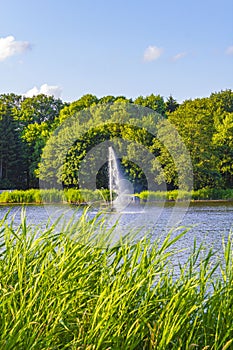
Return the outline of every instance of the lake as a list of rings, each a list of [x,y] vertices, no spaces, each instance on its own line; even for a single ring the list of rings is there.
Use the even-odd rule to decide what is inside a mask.
[[[176,249],[187,249],[180,256],[181,261],[185,259],[193,245],[195,237],[198,245],[203,244],[208,248],[212,247],[218,254],[222,254],[222,239],[227,237],[232,228],[233,222],[233,202],[193,202],[187,207],[181,203],[175,206],[173,203],[165,203],[165,205],[138,205],[132,206],[124,210],[120,213],[116,212],[103,214],[106,219],[106,224],[108,228],[118,222],[117,228],[115,231],[115,239],[122,235],[130,230],[134,233],[138,230],[137,237],[138,239],[149,233],[153,239],[163,236],[173,227],[185,226],[190,228],[188,232],[176,244]],[[49,218],[56,218],[62,213],[66,213],[64,217],[69,218],[72,213],[78,218],[82,213],[84,209],[65,205],[26,205],[27,218],[27,222],[32,225],[39,225],[44,226]],[[22,205],[10,205],[12,206],[0,205],[0,219],[10,210],[9,221],[14,215],[14,225],[20,224],[20,220]],[[92,218],[98,213],[98,209],[90,208],[88,213],[88,217]],[[176,234],[182,229],[178,229],[174,234]]]

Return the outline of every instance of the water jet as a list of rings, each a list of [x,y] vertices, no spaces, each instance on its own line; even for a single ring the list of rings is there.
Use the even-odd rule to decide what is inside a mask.
[[[108,151],[108,166],[109,180],[110,202],[110,211],[120,211],[130,204],[133,199],[133,195],[134,191],[132,183],[126,179],[121,170],[119,160],[112,146],[109,146]]]

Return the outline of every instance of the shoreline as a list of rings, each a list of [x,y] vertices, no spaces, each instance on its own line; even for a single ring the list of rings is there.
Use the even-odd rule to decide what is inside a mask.
[[[172,204],[173,203],[180,203],[180,204],[189,202],[189,203],[193,204],[197,203],[211,203],[215,204],[222,203],[232,203],[233,205],[233,198],[231,199],[191,199],[190,201],[183,199],[185,200],[181,200],[179,199],[178,201],[174,200],[164,200],[166,201],[160,200],[152,200],[154,201],[148,200],[150,201],[143,200],[140,202],[136,204],[132,204],[132,206],[134,206],[146,204],[151,204],[168,203]],[[83,203],[57,202],[0,202],[0,206],[6,206],[23,205],[32,205],[36,206],[47,205],[67,205],[84,207],[87,206],[91,206],[92,204],[87,203]]]
[[[7,205],[16,204],[26,205],[30,204],[35,205],[60,204],[66,204],[80,206],[85,206],[110,202],[110,191],[107,189],[98,190],[78,189],[69,188],[64,190],[56,189],[39,189],[17,190],[0,190],[0,205]],[[159,191],[143,191],[139,193],[128,194],[128,196],[132,201],[132,205],[144,204],[171,203],[215,203],[228,203],[233,202],[233,189],[212,189],[202,189],[190,191],[190,192],[181,190]]]

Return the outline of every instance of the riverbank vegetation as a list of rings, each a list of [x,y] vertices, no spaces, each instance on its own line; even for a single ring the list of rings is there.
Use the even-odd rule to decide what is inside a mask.
[[[23,204],[32,203],[36,204],[47,203],[58,203],[81,204],[91,203],[91,204],[103,202],[109,202],[110,198],[109,190],[107,189],[97,190],[93,191],[85,189],[81,190],[73,189],[61,190],[53,189],[47,190],[31,189],[29,190],[23,190],[3,191],[0,195],[0,204],[14,203]],[[170,191],[158,191],[154,192],[150,191],[143,191],[138,194],[130,195],[133,201],[137,198],[143,202],[172,201],[181,200],[179,201],[194,200],[214,200],[233,201],[233,189],[213,189],[202,189],[190,192],[174,190]]]
[[[6,217],[0,221],[1,248],[0,253],[0,348],[5,350],[22,349],[77,349],[81,350],[116,349],[138,350],[145,349],[203,349],[224,350],[231,349],[233,344],[233,245],[232,234],[223,244],[223,257],[212,259],[215,252],[210,250],[203,253],[203,247],[199,247],[194,243],[186,263],[176,264],[175,270],[172,262],[178,253],[175,248],[175,243],[187,233],[174,232],[156,241],[145,238],[134,244],[130,236],[110,245],[107,238],[110,233],[103,229],[102,218],[88,219],[86,212],[78,221],[63,224],[62,228],[56,224],[48,225],[43,229],[28,226],[22,212],[22,222],[18,228]]]
[[[30,190],[25,190],[3,191],[0,195],[0,203],[17,203],[22,204],[33,203],[37,204],[46,203],[64,203],[64,202],[72,204],[84,204],[90,202],[95,203],[93,202],[105,201],[105,202],[109,201],[109,190],[98,190],[94,191],[88,190],[84,190],[68,189],[64,191],[55,189],[46,190],[34,189],[28,189]]]
[[[150,191],[143,191],[135,195],[141,200],[147,200],[151,202],[156,201],[162,200],[165,201],[174,201],[178,200],[182,201],[189,200],[226,200],[233,201],[233,189],[220,189],[204,188],[206,189],[194,190],[190,192],[177,190],[167,191],[158,191],[154,192]]]
[[[233,127],[233,92],[229,90],[213,93],[208,97],[185,101],[180,104],[171,96],[166,99],[159,95],[141,96],[134,99],[128,99],[123,96],[105,96],[101,98],[88,94],[73,102],[67,103],[50,96],[40,95],[29,98],[12,94],[0,94],[0,189],[26,189],[39,187],[39,179],[53,181],[50,164],[53,168],[54,163],[47,151],[43,154],[45,163],[41,164],[41,155],[54,131],[72,116],[80,123],[79,128],[83,133],[83,137],[72,144],[66,156],[63,168],[55,169],[56,181],[68,188],[72,187],[79,188],[77,172],[82,161],[90,149],[102,142],[116,138],[120,138],[140,144],[151,152],[159,162],[149,165],[155,175],[154,180],[157,187],[160,183],[163,176],[169,191],[177,188],[179,184],[176,167],[169,152],[160,140],[147,132],[152,125],[156,126],[158,119],[149,112],[145,112],[141,129],[124,124],[118,124],[121,113],[124,118],[128,109],[121,106],[135,105],[150,108],[154,113],[158,113],[175,126],[190,154],[193,167],[194,183],[194,190],[205,188],[214,188],[225,189],[233,187],[233,172],[232,163],[233,145],[232,141]],[[138,150],[131,145],[127,150],[127,155],[121,158],[121,162],[123,169],[134,186],[136,193],[147,189],[146,179],[142,169],[131,161]],[[95,120],[100,120],[111,111],[113,116],[118,115],[112,122],[87,131],[80,121],[88,108],[89,116]],[[107,187],[108,181],[105,163],[97,175],[97,188]],[[52,152],[56,163],[62,152],[55,142]],[[160,174],[157,164],[161,165]],[[169,140],[169,131],[166,136]],[[48,166],[44,168],[47,160]],[[125,120],[130,119],[130,114]]]

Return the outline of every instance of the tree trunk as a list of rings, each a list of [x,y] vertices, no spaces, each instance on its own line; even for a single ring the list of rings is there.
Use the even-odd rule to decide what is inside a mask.
[[[3,175],[3,161],[1,156],[0,161],[0,181],[2,179]]]

